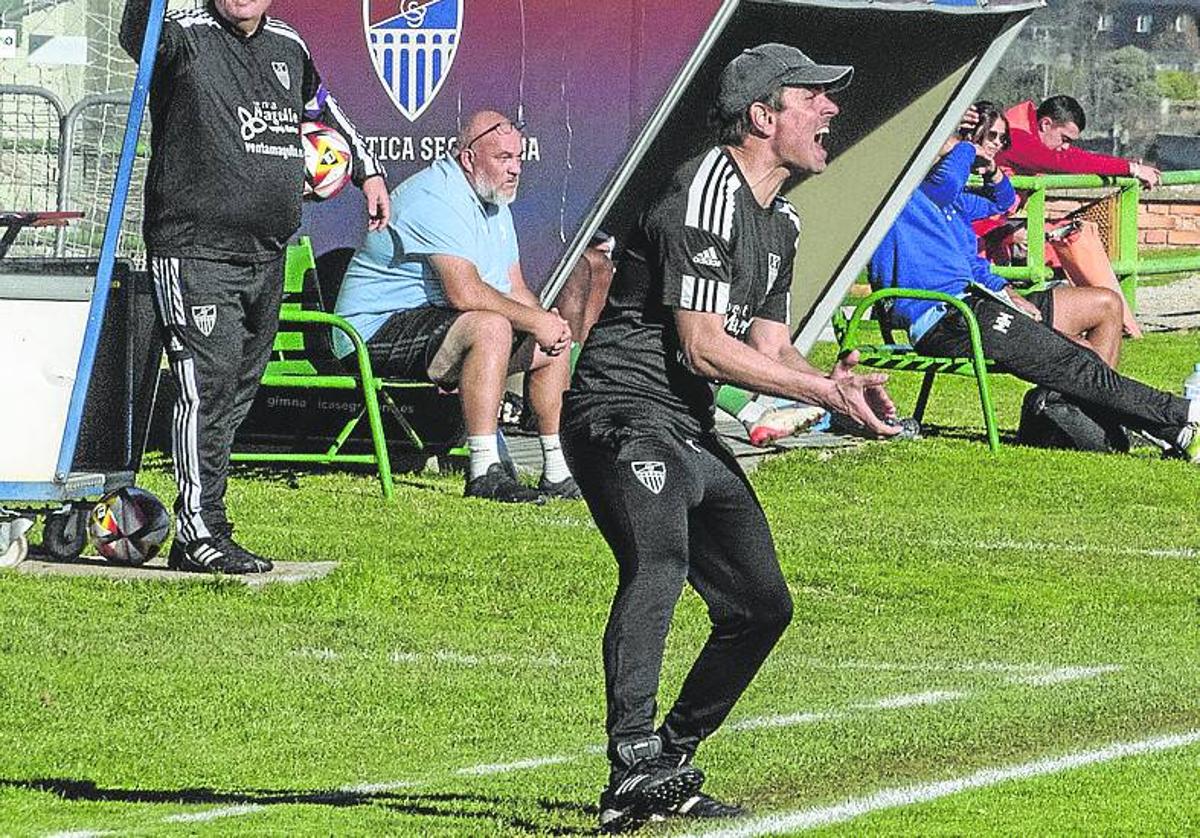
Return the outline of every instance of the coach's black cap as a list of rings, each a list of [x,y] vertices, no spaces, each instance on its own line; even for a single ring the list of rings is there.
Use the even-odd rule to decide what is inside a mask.
[[[824,86],[830,92],[842,89],[850,83],[854,70],[852,66],[818,64],[797,48],[779,43],[766,43],[743,51],[729,62],[721,73],[717,98],[717,108],[725,117],[738,115],[750,105],[768,94],[772,86],[777,83],[786,86]]]

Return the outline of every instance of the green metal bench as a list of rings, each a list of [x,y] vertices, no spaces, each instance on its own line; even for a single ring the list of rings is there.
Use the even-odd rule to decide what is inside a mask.
[[[936,374],[946,374],[973,377],[976,381],[989,447],[993,452],[999,449],[999,438],[988,378],[988,369],[993,363],[984,357],[978,322],[968,305],[959,298],[939,292],[913,289],[887,288],[874,291],[857,302],[848,320],[840,309],[835,312],[833,326],[841,352],[859,351],[859,365],[881,370],[923,373],[924,377],[913,413],[915,419],[922,421]],[[896,298],[922,299],[944,303],[960,312],[968,326],[972,352],[970,357],[940,357],[921,355],[909,343],[896,341],[886,316],[877,318],[883,343],[869,343],[860,339],[860,329],[867,312],[874,307],[883,312],[887,301]]]
[[[376,468],[385,498],[392,498],[394,491],[392,471],[382,419],[381,404],[387,407],[417,452],[425,450],[425,443],[388,395],[390,389],[433,388],[432,383],[378,378],[374,373],[365,344],[354,328],[344,319],[322,309],[316,282],[316,262],[310,238],[304,237],[287,248],[284,287],[284,300],[272,356],[261,382],[261,387],[284,387],[320,390],[357,391],[363,402],[363,408],[348,420],[327,449],[321,452],[234,452],[233,461],[332,464],[369,464]],[[339,329],[354,345],[353,361],[342,367],[335,360],[322,358],[314,351],[315,331],[319,329]],[[365,415],[370,429],[372,453],[350,453],[342,450]]]

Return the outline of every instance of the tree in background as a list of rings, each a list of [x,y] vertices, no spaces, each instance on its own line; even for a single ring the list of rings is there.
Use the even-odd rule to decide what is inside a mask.
[[[1158,71],[1156,78],[1158,93],[1161,97],[1177,101],[1190,101],[1200,98],[1200,79],[1193,73],[1177,70]]]
[[[1078,97],[1089,115],[1089,121],[1096,129],[1105,128],[1113,141],[1113,152],[1126,154],[1144,149],[1157,129],[1156,118],[1158,111],[1159,93],[1153,61],[1146,51],[1131,45],[1112,52],[1100,54],[1094,72],[1086,76],[1085,96]]]

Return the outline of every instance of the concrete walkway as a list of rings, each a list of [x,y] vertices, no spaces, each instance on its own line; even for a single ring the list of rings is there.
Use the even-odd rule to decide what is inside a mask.
[[[85,557],[72,561],[49,561],[36,558],[27,559],[15,568],[17,572],[41,576],[47,575],[103,578],[121,581],[210,582],[218,577],[213,575],[168,570],[162,557],[140,567],[128,567],[110,564],[100,557]],[[259,587],[274,583],[293,583],[323,578],[331,573],[337,566],[338,562],[278,562],[270,573],[219,577],[239,582],[252,587]]]

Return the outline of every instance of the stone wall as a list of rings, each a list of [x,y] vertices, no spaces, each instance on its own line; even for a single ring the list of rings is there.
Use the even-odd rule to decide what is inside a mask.
[[[1139,244],[1154,247],[1200,247],[1200,197],[1156,197],[1152,194],[1143,198],[1139,206],[1138,233]],[[1046,201],[1047,218],[1058,218],[1094,199],[1053,198]],[[1156,190],[1162,194],[1172,190]]]

